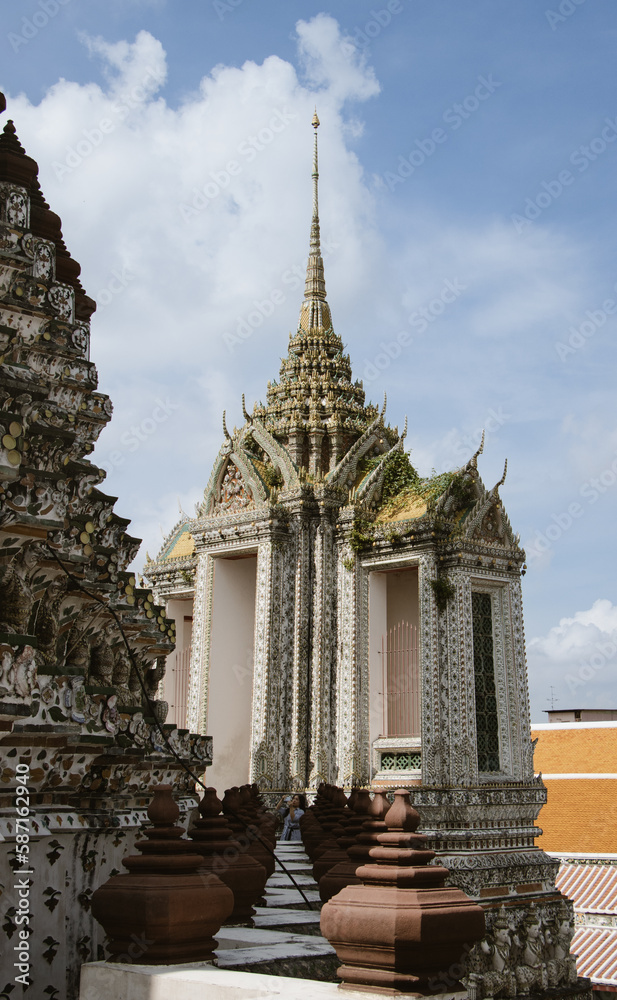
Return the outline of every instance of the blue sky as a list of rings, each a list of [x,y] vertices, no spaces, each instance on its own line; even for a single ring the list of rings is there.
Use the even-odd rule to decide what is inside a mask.
[[[317,103],[320,119],[320,201],[328,292],[335,328],[347,344],[355,373],[376,402],[388,391],[388,419],[400,427],[407,413],[412,459],[422,473],[456,467],[469,458],[486,426],[488,442],[479,468],[488,487],[499,479],[507,456],[508,477],[501,496],[529,557],[524,592],[533,719],[542,722],[552,686],[557,708],[617,706],[617,546],[613,524],[617,495],[617,416],[615,403],[617,91],[614,68],[617,16],[612,0],[516,0],[396,0],[376,4],[214,0],[36,0],[4,0],[1,83],[20,139],[39,163],[43,193],[62,218],[66,244],[82,266],[83,285],[100,304],[93,320],[93,358],[116,410],[94,453],[123,512],[151,555],[179,517],[178,504],[191,513],[203,490],[220,443],[223,407],[230,425],[242,423],[240,399],[261,400],[297,323],[310,219],[311,113]],[[441,299],[447,281],[458,290],[452,304]]]

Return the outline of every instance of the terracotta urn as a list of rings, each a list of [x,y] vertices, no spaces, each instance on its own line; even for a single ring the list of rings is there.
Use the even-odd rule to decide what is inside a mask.
[[[142,829],[146,839],[135,845],[142,854],[125,858],[122,863],[130,872],[114,876],[93,893],[92,912],[107,934],[111,961],[139,964],[174,964],[210,960],[217,945],[214,936],[234,908],[233,892],[211,873],[206,880],[197,871],[203,860],[190,841],[183,839],[184,829],[174,825],[180,810],[172,799],[172,785],[157,785],[147,813],[153,825]],[[143,953],[135,956],[135,940],[143,941]]]
[[[330,941],[343,964],[337,972],[346,987],[426,996],[440,989],[443,970],[460,963],[471,945],[485,935],[484,911],[458,888],[445,888],[446,868],[428,865],[436,853],[425,849],[426,839],[415,832],[419,823],[418,813],[411,807],[408,790],[400,789],[395,792],[395,800],[385,817],[387,831],[378,835],[378,844],[369,851],[372,863],[360,866],[356,873],[363,883],[346,887],[323,906],[321,917],[321,933]],[[452,990],[464,988],[456,983]]]
[[[234,909],[224,921],[225,925],[238,925],[253,926],[254,903],[262,897],[267,879],[266,871],[252,856],[242,849],[241,845],[234,839],[232,830],[226,818],[220,814],[222,805],[216,794],[215,788],[208,787],[199,805],[200,818],[189,831],[195,851],[201,854],[200,874],[214,874],[233,891],[234,899]]]

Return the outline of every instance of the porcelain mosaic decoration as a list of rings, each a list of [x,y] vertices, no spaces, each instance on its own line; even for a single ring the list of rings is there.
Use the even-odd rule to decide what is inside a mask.
[[[97,391],[97,371],[89,356],[90,318],[96,307],[79,282],[80,266],[71,258],[63,242],[60,221],[45,202],[37,180],[38,166],[22,149],[11,121],[0,136],[0,802],[2,931],[0,997],[15,996],[14,948],[26,928],[34,995],[51,999],[76,997],[81,962],[104,957],[103,933],[89,911],[93,890],[118,870],[140,827],[152,785],[169,782],[178,790],[183,816],[197,801],[190,781],[166,746],[147,705],[119,629],[107,609],[118,614],[160,722],[165,720],[166,706],[155,697],[175,635],[174,623],[127,569],[140,544],[127,532],[129,522],[114,511],[114,500],[99,489],[105,474],[87,458],[112,412],[109,398]],[[175,752],[200,774],[212,759],[211,739],[170,725],[165,728]],[[16,880],[23,871],[29,909],[25,927]],[[137,941],[133,957],[144,953]]]

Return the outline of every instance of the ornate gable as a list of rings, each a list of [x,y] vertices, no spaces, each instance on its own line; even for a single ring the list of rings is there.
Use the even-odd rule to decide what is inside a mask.
[[[238,512],[254,504],[253,496],[250,488],[246,483],[240,470],[234,461],[230,458],[225,467],[213,509],[213,514],[225,514]]]

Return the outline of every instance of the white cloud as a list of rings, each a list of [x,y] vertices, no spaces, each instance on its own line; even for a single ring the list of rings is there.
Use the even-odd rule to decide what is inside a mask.
[[[342,36],[337,22],[328,14],[320,14],[307,22],[300,20],[296,26],[299,40],[299,54],[304,66],[308,82],[313,87],[324,88],[339,100],[350,98],[357,100],[365,100],[379,93],[380,86],[371,67],[367,66],[366,55],[358,49],[352,41]]]
[[[83,37],[90,55],[103,66],[104,85],[58,80],[36,106],[23,95],[8,98],[21,142],[39,163],[42,188],[52,208],[61,215],[68,249],[82,265],[82,284],[100,305],[93,319],[92,356],[99,369],[101,389],[111,394],[115,413],[95,452],[95,460],[110,469],[107,488],[120,496],[119,510],[134,519],[130,530],[143,535],[152,554],[161,540],[154,519],[168,514],[178,493],[199,499],[221,440],[221,411],[226,405],[230,426],[240,421],[240,393],[245,390],[249,404],[265,395],[266,380],[276,374],[288,331],[295,326],[302,296],[304,259],[308,248],[311,206],[312,114],[317,99],[321,118],[322,234],[330,249],[329,259],[344,278],[338,283],[339,297],[354,291],[371,264],[361,251],[375,241],[360,166],[348,143],[358,131],[357,115],[346,128],[346,103],[364,101],[379,91],[372,69],[342,41],[337,22],[326,14],[297,24],[299,56],[306,75],[301,81],[294,66],[275,55],[238,67],[218,65],[207,74],[178,108],[170,108],[159,94],[167,73],[165,52],[159,41],[144,30],[132,42]],[[253,336],[231,353],[223,338],[249,317]],[[167,398],[176,406],[162,422],[151,416]],[[272,305],[272,292],[281,290],[284,303]]]
[[[100,305],[93,319],[92,355],[100,374],[100,388],[112,396],[115,416],[95,452],[95,460],[111,468],[107,488],[121,498],[118,505],[153,555],[161,540],[154,519],[173,524],[175,496],[200,496],[221,441],[221,409],[227,408],[229,426],[241,422],[240,394],[245,391],[248,405],[265,397],[267,379],[274,378],[301,303],[311,210],[312,113],[316,103],[320,119],[320,205],[327,285],[335,327],[349,347],[357,378],[380,344],[408,327],[408,314],[439,291],[445,276],[466,280],[469,291],[367,391],[378,402],[387,388],[391,421],[401,426],[406,409],[421,471],[457,464],[493,407],[513,414],[512,423],[551,405],[529,374],[540,337],[595,300],[581,291],[586,275],[584,252],[540,224],[522,238],[506,222],[480,220],[472,226],[445,219],[429,207],[413,214],[413,227],[400,211],[395,236],[386,243],[384,219],[397,208],[364,175],[353,144],[362,131],[361,105],[380,91],[365,54],[342,36],[335,18],[323,14],[298,24],[298,67],[273,54],[260,63],[213,67],[175,109],[160,96],[168,67],[161,42],[144,30],[131,42],[84,39],[93,60],[104,68],[105,85],[58,80],[36,106],[21,95],[8,100],[21,142],[39,163],[42,188],[53,210],[61,215],[68,249],[81,264],[83,285]],[[159,398],[179,405],[130,451],[131,427],[150,426]],[[500,478],[505,445],[499,438],[487,483]],[[505,344],[509,352],[495,378],[495,349]],[[542,470],[549,465],[545,452],[531,458]],[[435,427],[420,424],[434,419],[431,396],[438,402]],[[235,346],[238,327],[253,334]],[[508,408],[512,396],[522,402],[519,411]],[[118,450],[124,462],[115,464],[109,456]],[[507,436],[510,423],[494,432]]]
[[[577,612],[571,617],[564,617],[543,636],[534,638],[528,643],[528,657],[530,686],[540,702],[546,703],[552,685],[558,708],[613,707],[617,704],[617,606],[607,599],[597,599],[589,609]]]

